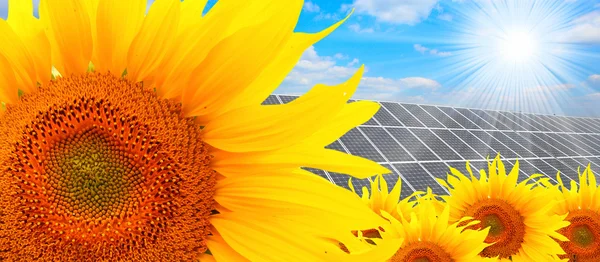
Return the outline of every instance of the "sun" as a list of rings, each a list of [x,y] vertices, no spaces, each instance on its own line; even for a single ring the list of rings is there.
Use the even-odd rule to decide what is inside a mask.
[[[588,4],[579,1],[575,3],[559,0],[522,1],[516,0],[498,0],[496,1],[468,1],[449,7],[448,12],[454,12],[456,18],[447,36],[443,38],[448,45],[446,49],[452,51],[453,55],[444,59],[442,68],[447,77],[438,79],[454,89],[456,102],[466,107],[489,108],[503,110],[539,113],[551,111],[560,113],[565,104],[572,102],[572,92],[581,91],[556,88],[570,83],[579,83],[582,77],[587,77],[579,67],[580,61],[589,55],[582,45],[569,37],[572,21],[578,18]]]
[[[504,32],[498,41],[497,46],[499,54],[503,60],[508,63],[519,64],[530,62],[536,55],[536,51],[539,45],[532,32],[524,29],[517,29],[515,30],[511,30]]]

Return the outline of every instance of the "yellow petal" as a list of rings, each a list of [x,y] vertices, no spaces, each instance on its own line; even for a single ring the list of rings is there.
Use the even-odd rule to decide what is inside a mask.
[[[18,90],[14,73],[8,60],[0,53],[0,102],[8,104],[12,103],[16,103],[18,99]]]
[[[268,214],[261,214],[242,212],[225,212],[211,217],[211,223],[219,232],[227,244],[244,257],[251,261],[348,261],[344,258],[351,257],[340,249],[336,241],[328,240],[323,237],[309,233],[311,230],[305,225],[294,223],[274,217]],[[311,224],[318,223],[314,220]],[[328,231],[322,234],[327,235]]]
[[[216,187],[215,199],[219,204],[231,211],[238,211],[253,212],[253,210],[262,210],[270,214],[296,218],[309,219],[313,217],[320,217],[322,221],[318,226],[332,227],[336,226],[343,227],[349,230],[364,228],[376,228],[385,221],[366,206],[359,197],[350,191],[337,186],[322,178],[304,170],[299,169],[292,172],[250,174],[246,176],[230,177],[220,180]]]
[[[353,77],[345,83],[337,86],[318,85],[306,94],[289,104],[274,106],[263,106],[259,105],[242,108],[221,115],[207,123],[204,129],[204,140],[212,146],[226,151],[235,152],[261,151],[287,147],[297,143],[314,134],[324,125],[328,125],[344,106],[356,88],[363,72],[362,66]],[[318,146],[325,146],[328,144],[321,144]],[[340,136],[344,134],[337,132]]]
[[[180,0],[157,0],[152,5],[147,15],[144,20],[138,33],[134,38],[128,51],[127,60],[127,77],[134,82],[138,82],[146,79],[157,67],[165,56],[167,50],[171,48],[174,42],[177,31],[180,15]]]
[[[206,243],[212,255],[212,256],[208,255],[204,255],[200,259],[200,261],[204,262],[204,261],[208,262],[213,261],[233,261],[240,262],[249,261],[234,250],[227,244],[219,234],[214,234],[206,240]]]
[[[58,57],[52,57],[53,64],[64,77],[75,73],[82,73],[87,71],[92,56],[93,46],[90,18],[87,7],[84,2],[77,0],[40,0],[40,19],[47,27],[47,31],[51,45]]]
[[[120,75],[126,67],[129,48],[134,38],[138,32],[144,19],[147,0],[100,0],[97,13],[97,38],[95,48],[96,55],[93,63],[97,71],[111,71],[116,74]]]
[[[299,167],[311,167],[350,175],[360,179],[367,178],[377,174],[387,174],[391,172],[384,167],[370,160],[364,158],[351,155],[334,150],[298,145],[279,150],[247,153],[234,153],[217,150],[213,152],[214,158],[212,162],[213,168],[225,176],[232,176],[246,173],[247,170],[255,170],[260,171],[282,169],[295,169]]]
[[[278,55],[281,49],[290,37],[297,21],[297,14],[301,10],[301,6],[295,6],[299,1],[294,1],[292,6],[284,5],[280,1],[275,8],[269,8],[263,15],[268,18],[264,23],[239,30],[216,45],[198,67],[191,75],[189,86],[184,89],[182,99],[183,109],[186,116],[197,116],[198,123],[207,123],[210,118],[222,113],[222,108],[231,101],[231,95],[244,90],[249,84],[253,82],[272,59]],[[235,72],[235,77],[231,77],[231,72]]]
[[[0,52],[11,66],[13,72],[16,79],[16,87],[28,93],[32,91],[36,88],[36,75],[34,63],[27,49],[21,40],[21,38],[16,34],[5,20],[0,19],[0,34],[2,37],[3,42],[0,46]]]
[[[207,0],[184,0],[181,5],[181,15],[180,24],[178,29],[179,33],[185,32],[191,28],[189,27],[196,25],[202,18],[202,16]]]
[[[317,33],[294,33],[291,38],[286,44],[281,53],[275,57],[256,79],[245,89],[236,96],[227,106],[229,110],[254,104],[259,104],[280,85],[284,79],[296,64],[306,49],[312,45],[319,41],[332,32],[348,19],[351,14],[328,28]]]

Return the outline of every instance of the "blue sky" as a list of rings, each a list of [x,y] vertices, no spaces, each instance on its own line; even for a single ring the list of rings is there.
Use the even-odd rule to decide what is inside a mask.
[[[354,13],[346,23],[322,41],[309,48],[276,93],[283,94],[302,94],[318,83],[334,84],[342,82],[353,74],[362,63],[367,69],[354,98],[434,104],[564,115],[600,116],[600,28],[600,0],[365,0],[311,0],[305,2],[296,30],[300,32],[317,32],[343,18],[354,8]],[[5,18],[6,0],[0,0],[0,16]],[[209,0],[210,5],[217,1]]]

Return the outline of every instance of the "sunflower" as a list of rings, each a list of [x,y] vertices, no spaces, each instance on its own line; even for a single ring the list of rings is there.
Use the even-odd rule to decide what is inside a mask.
[[[537,184],[528,184],[529,179],[517,184],[519,168],[518,160],[508,176],[498,154],[491,164],[488,161],[489,177],[484,170],[480,170],[480,179],[474,177],[467,164],[470,179],[452,167],[447,181],[439,180],[449,191],[451,195],[442,197],[450,206],[450,222],[460,221],[464,217],[471,217],[482,222],[472,228],[491,228],[485,242],[493,245],[484,248],[480,255],[484,257],[498,257],[503,260],[522,261],[547,261],[559,255],[564,253],[559,244],[555,242],[553,238],[566,241],[565,237],[556,231],[570,224],[563,220],[567,215],[547,215],[554,202],[548,199],[548,189]],[[538,178],[536,174],[531,178]]]
[[[445,261],[495,261],[495,259],[479,257],[479,253],[490,245],[484,242],[488,233],[488,228],[481,230],[472,230],[467,227],[477,224],[477,220],[465,224],[463,220],[449,224],[450,206],[437,200],[428,188],[428,193],[417,200],[418,205],[407,214],[400,213],[400,221],[386,212],[382,211],[383,216],[389,219],[389,223],[383,227],[381,240],[377,241],[377,244],[388,242],[401,243],[400,248],[386,261],[391,262]]]
[[[571,261],[587,262],[600,261],[600,191],[594,174],[589,165],[583,173],[579,172],[579,189],[575,182],[571,180],[571,187],[570,191],[564,184],[559,174],[557,177],[559,183],[556,188],[557,204],[554,205],[553,212],[558,215],[567,215],[566,220],[572,223],[568,226],[558,231],[570,240],[568,241],[559,241],[560,245],[567,254],[560,257],[567,258]]]
[[[312,34],[293,32],[304,1],[248,0],[221,0],[203,16],[206,0],[156,0],[146,15],[146,0],[41,0],[38,19],[33,16],[32,1],[10,0],[8,21],[0,20],[0,92],[2,108],[0,123],[0,260],[7,261],[190,261],[200,259],[226,261],[350,261],[354,258],[338,249],[340,241],[356,254],[363,248],[350,231],[356,228],[373,228],[385,221],[350,193],[300,168],[309,166],[364,178],[389,171],[372,161],[323,148],[352,128],[368,120],[378,109],[378,104],[367,102],[347,103],[361,78],[362,68],[345,83],[335,86],[318,85],[294,102],[284,105],[262,106],[261,102],[276,88],[299,59],[303,51],[338,27],[341,21],[320,32]]]
[[[362,190],[361,198],[366,205],[377,214],[381,214],[381,211],[384,211],[398,220],[400,220],[400,214],[409,214],[417,202],[411,201],[414,196],[418,196],[424,192],[418,191],[406,198],[401,200],[400,198],[401,194],[402,182],[400,178],[393,187],[391,191],[388,190],[388,184],[382,175],[377,175],[370,183],[371,188],[370,193],[367,187],[363,187]],[[348,182],[351,191],[358,194],[352,183],[351,178]]]

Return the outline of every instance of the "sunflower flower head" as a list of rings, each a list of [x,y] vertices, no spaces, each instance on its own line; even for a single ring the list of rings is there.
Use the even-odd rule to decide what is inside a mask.
[[[555,188],[557,202],[552,211],[556,215],[567,215],[566,220],[570,222],[569,226],[562,229],[559,232],[568,238],[569,241],[558,241],[566,254],[560,257],[567,258],[571,261],[577,261],[588,262],[600,260],[600,191],[594,174],[589,165],[584,171],[579,173],[579,188],[574,180],[570,182],[570,190],[563,182],[559,174],[557,177],[558,184]]]
[[[554,202],[548,199],[548,189],[528,182],[539,176],[533,176],[521,183],[517,183],[519,165],[518,160],[508,175],[498,155],[490,164],[488,161],[489,173],[481,169],[479,179],[473,176],[472,172],[467,164],[470,179],[452,167],[446,181],[439,180],[449,191],[451,195],[441,197],[450,205],[450,222],[453,223],[467,216],[482,222],[471,227],[475,229],[490,228],[485,242],[491,244],[479,254],[484,257],[498,257],[503,260],[522,261],[547,261],[551,259],[557,259],[557,255],[564,254],[560,246],[552,238],[566,241],[566,238],[557,231],[570,223],[564,220],[566,215],[548,215],[548,211],[552,208]]]
[[[146,0],[41,0],[39,7],[39,19],[33,16],[32,1],[10,0],[8,21],[0,19],[0,101],[3,107],[0,120],[0,261],[191,261],[198,260],[241,261],[363,261],[362,255],[373,257],[390,255],[383,253],[374,255],[363,252],[365,246],[350,231],[357,228],[375,228],[386,221],[350,193],[301,168],[312,167],[364,178],[389,171],[374,162],[324,148],[349,130],[371,118],[380,106],[370,102],[346,103],[357,88],[363,68],[346,82],[335,86],[318,85],[290,104],[265,106],[260,104],[283,80],[307,48],[337,28],[343,21],[315,34],[293,32],[304,1],[220,0],[204,15],[206,0],[156,0],[146,14]],[[349,248],[350,254],[339,250],[340,241]]]
[[[417,201],[417,206],[407,214],[401,214],[399,220],[382,210],[383,216],[389,219],[389,223],[382,229],[382,239],[377,243],[394,242],[402,243],[400,247],[393,256],[386,261],[390,262],[449,261],[494,261],[493,259],[480,257],[479,253],[490,244],[484,242],[488,233],[488,229],[480,230],[473,230],[467,228],[479,222],[475,221],[464,223],[465,219],[452,223],[450,221],[450,206],[438,201],[429,188],[427,194],[420,197]]]

